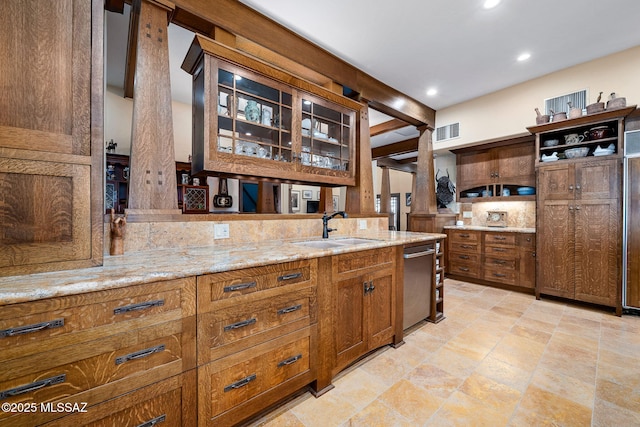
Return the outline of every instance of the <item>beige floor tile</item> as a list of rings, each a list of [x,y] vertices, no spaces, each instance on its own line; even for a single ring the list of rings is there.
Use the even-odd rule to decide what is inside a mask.
[[[413,369],[413,367],[399,358],[397,360],[396,350],[391,349],[377,356],[365,364],[360,368],[387,385],[391,385],[401,379],[407,373]]]
[[[377,376],[372,375],[363,369],[358,368],[351,371],[347,374],[334,381],[335,388],[329,392],[348,403],[357,409],[361,409],[368,405],[382,394],[385,390],[389,388],[389,385],[380,380]]]
[[[633,389],[640,390],[640,364],[637,357],[632,357],[607,350],[600,351],[597,375],[597,379],[601,379],[616,383],[623,386]]]
[[[516,325],[525,327],[541,332],[545,332],[550,334],[554,332],[556,328],[557,324],[544,321],[544,317],[538,319],[527,317],[523,315],[516,323]]]
[[[398,427],[415,427],[415,424],[410,421],[394,410],[386,405],[381,401],[375,401],[352,417],[342,426],[347,427],[387,427],[391,426]],[[325,427],[331,425],[325,423]]]
[[[531,379],[531,384],[539,388],[558,395],[584,406],[588,407],[592,407],[595,394],[595,383],[586,383],[570,376],[552,371],[543,367],[539,367],[534,373]]]
[[[521,337],[526,338],[544,345],[548,343],[551,338],[552,334],[547,332],[542,331],[526,326],[520,324],[516,324],[511,328],[510,332],[515,335]]]
[[[590,426],[592,411],[590,407],[581,405],[556,394],[531,385],[526,391],[521,401],[514,420],[526,419],[530,423],[524,424],[515,421],[512,425],[533,425],[574,426]]]
[[[506,426],[509,419],[509,414],[500,413],[493,410],[482,402],[460,391],[456,391],[442,406],[438,412],[430,419],[427,425],[432,426],[454,426],[467,427],[471,426],[478,427],[495,427]]]
[[[482,330],[478,328],[469,328],[459,334],[442,347],[448,349],[475,360],[481,361],[493,348],[500,341],[501,337],[490,331]]]
[[[433,328],[438,328],[437,324],[429,323],[409,335],[403,338],[407,345],[414,345],[426,351],[430,355],[440,349],[447,341],[443,339],[434,337],[428,333]]]
[[[614,404],[618,406],[635,412],[640,413],[640,390],[627,387],[605,380],[598,380],[596,386],[596,399],[601,399]]]
[[[603,400],[597,399],[595,403],[592,423],[592,427],[603,427],[640,426],[640,413],[630,411]]]
[[[407,379],[411,383],[424,389],[432,395],[442,399],[448,398],[464,381],[465,376],[457,376],[441,369],[436,366],[429,364],[424,364],[415,369],[408,374]]]
[[[429,359],[429,363],[455,376],[463,377],[471,374],[478,365],[480,361],[466,356],[458,352],[445,347],[443,347],[434,355]]]
[[[291,412],[286,412],[273,419],[264,422],[259,424],[253,425],[256,427],[304,427],[306,426]]]
[[[475,372],[495,381],[506,385],[521,392],[525,391],[532,375],[531,371],[518,368],[494,357],[490,355],[482,361],[480,365],[476,368]]]
[[[512,413],[521,398],[521,392],[504,384],[495,381],[479,374],[473,372],[462,385],[459,390],[483,403],[488,407],[500,413],[507,414]]]
[[[498,359],[524,370],[532,371],[534,370],[544,351],[545,345],[533,340],[510,333],[502,339],[491,353],[491,355]]]
[[[330,391],[318,398],[311,398],[303,401],[299,404],[291,409],[292,414],[296,416],[306,427],[318,427],[337,426],[343,423],[353,416],[358,411],[355,407]]]
[[[589,354],[595,357],[599,347],[599,338],[594,339],[580,335],[577,335],[561,331],[559,326],[552,336],[548,346],[552,349],[557,345],[564,346],[571,346],[587,354]]]
[[[445,400],[442,398],[407,380],[401,380],[380,396],[380,399],[390,407],[410,421],[415,425],[423,425],[439,408]]]
[[[586,383],[594,384],[595,382],[597,363],[597,354],[589,349],[579,348],[570,344],[565,344],[553,339],[547,347],[544,354],[539,362],[539,366],[564,375],[570,376]]]

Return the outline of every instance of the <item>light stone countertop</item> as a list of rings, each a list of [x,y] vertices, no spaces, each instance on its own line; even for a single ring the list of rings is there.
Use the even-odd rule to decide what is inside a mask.
[[[481,231],[504,232],[534,233],[536,233],[536,228],[506,227],[484,226],[467,225],[461,226],[453,226],[444,226],[445,229],[473,230]]]
[[[218,244],[214,246],[171,249],[126,253],[121,256],[109,256],[105,257],[103,266],[89,268],[42,273],[20,276],[0,277],[0,306],[29,301],[123,287],[157,281],[174,279],[284,262],[313,258],[383,247],[430,241],[447,237],[443,234],[384,231],[368,231],[347,236],[331,236],[330,240],[351,237],[374,239],[369,243],[326,249],[312,248],[294,244],[295,241],[323,239],[293,239],[233,244]]]

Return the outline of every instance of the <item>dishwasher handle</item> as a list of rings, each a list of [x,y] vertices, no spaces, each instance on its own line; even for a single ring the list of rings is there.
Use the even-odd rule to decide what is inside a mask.
[[[431,250],[413,253],[405,253],[403,256],[404,259],[411,259],[425,256],[435,254],[435,250],[431,249]]]

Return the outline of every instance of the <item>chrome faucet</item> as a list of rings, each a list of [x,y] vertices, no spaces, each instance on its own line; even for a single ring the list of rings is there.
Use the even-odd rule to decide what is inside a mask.
[[[343,211],[333,212],[330,216],[325,211],[322,218],[323,224],[323,233],[322,238],[326,239],[327,237],[328,239],[328,233],[337,229],[328,228],[328,221],[336,216],[340,215],[344,218],[348,217],[347,213]]]

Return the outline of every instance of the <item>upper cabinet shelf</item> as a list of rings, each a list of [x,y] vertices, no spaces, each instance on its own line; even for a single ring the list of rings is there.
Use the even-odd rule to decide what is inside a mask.
[[[194,117],[192,171],[201,174],[212,173],[273,178],[335,186],[355,184],[355,165],[356,115],[363,105],[296,77],[261,61],[202,36],[196,36],[182,67],[193,75]]]

